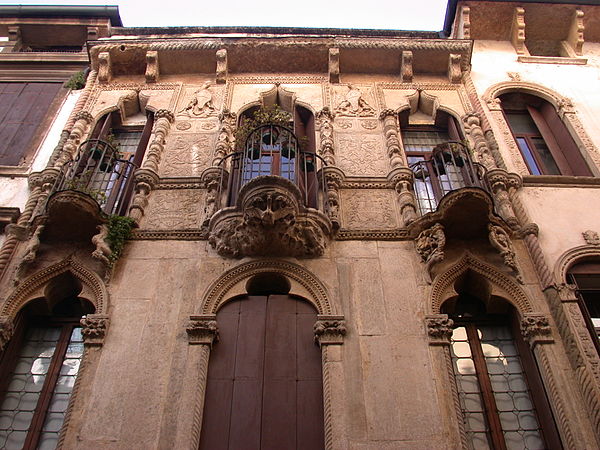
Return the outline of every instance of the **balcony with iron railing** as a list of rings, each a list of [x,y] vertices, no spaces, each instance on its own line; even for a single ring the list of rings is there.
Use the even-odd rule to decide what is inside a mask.
[[[409,165],[414,175],[414,192],[417,202],[417,206],[421,215],[436,211],[438,205],[443,197],[452,192],[460,189],[474,187],[489,191],[485,177],[486,171],[485,167],[479,163],[473,162],[467,146],[460,142],[450,141],[436,146],[432,151],[430,157]]]
[[[258,127],[250,132],[241,148],[221,160],[219,164],[221,179],[216,197],[221,204],[215,206],[217,211],[209,220],[210,241],[220,254],[232,256],[263,255],[313,256],[323,252],[325,236],[331,232],[331,224],[327,216],[327,197],[323,192],[326,162],[319,156],[304,149],[292,130],[282,125],[267,124]],[[249,239],[242,238],[245,233]]]

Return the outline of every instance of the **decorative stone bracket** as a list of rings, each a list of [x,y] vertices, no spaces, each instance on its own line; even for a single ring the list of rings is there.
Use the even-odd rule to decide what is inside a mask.
[[[416,251],[421,257],[425,265],[426,280],[430,285],[432,281],[431,269],[433,265],[444,260],[444,248],[446,243],[446,239],[443,225],[440,223],[436,223],[431,227],[422,231],[418,236],[416,240]]]
[[[488,224],[489,236],[489,240],[491,244],[499,253],[502,257],[505,265],[514,271],[517,280],[523,285],[523,281],[519,267],[516,261],[516,255],[512,243],[508,234],[501,226],[490,223]]]
[[[537,344],[544,343],[550,343],[554,342],[551,329],[548,318],[544,315],[539,313],[525,313],[523,316],[520,327],[523,338],[527,341],[532,348]]]
[[[517,189],[522,186],[522,180],[520,176],[516,174],[510,174],[502,169],[495,168],[488,171],[486,175],[486,180],[491,189],[493,195],[495,208],[497,212],[509,225],[513,230],[518,229],[519,223],[512,205],[509,192],[512,189]]]
[[[206,345],[211,346],[214,342],[218,341],[219,336],[217,323],[215,315],[192,315],[186,328],[186,332],[188,336],[188,341],[190,345]]]
[[[347,332],[343,315],[317,315],[317,321],[314,326],[315,342],[319,344],[319,346],[326,345],[338,345],[343,344],[343,339]]]
[[[82,333],[85,345],[92,346],[102,346],[109,326],[109,318],[107,315],[93,314],[88,314],[82,318],[80,322],[82,326]]]
[[[204,227],[208,226],[210,219],[220,207],[220,194],[224,191],[227,186],[228,178],[228,172],[222,168],[213,166],[204,170],[201,176],[202,181],[207,190],[207,195],[205,200],[204,215],[202,226]]]
[[[447,314],[433,314],[425,316],[425,322],[427,334],[429,338],[429,345],[450,345],[451,341],[450,341],[453,331],[454,322],[451,318],[450,320]]]

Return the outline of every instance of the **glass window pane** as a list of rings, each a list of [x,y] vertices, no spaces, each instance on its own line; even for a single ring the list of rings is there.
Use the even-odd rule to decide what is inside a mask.
[[[517,137],[516,139],[519,147],[529,169],[532,175],[541,175],[542,172],[533,155],[533,151],[530,147],[526,139],[525,138]]]
[[[548,147],[544,141],[541,137],[532,137],[531,140],[539,157],[542,162],[544,166],[544,173],[550,175],[560,175],[561,173]]]

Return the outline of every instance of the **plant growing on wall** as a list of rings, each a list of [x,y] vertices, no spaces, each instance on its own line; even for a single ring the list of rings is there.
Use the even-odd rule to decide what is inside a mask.
[[[133,229],[135,222],[131,217],[125,217],[117,215],[111,215],[108,219],[108,231],[107,240],[112,253],[109,257],[111,267],[119,258],[123,250],[126,240],[130,238],[132,229]]]
[[[72,90],[79,90],[85,87],[86,81],[85,76],[83,71],[80,71],[72,75],[70,79],[64,83],[64,87],[65,87]]]
[[[289,127],[292,119],[291,114],[283,110],[277,105],[273,105],[266,107],[262,107],[254,112],[252,118],[243,118],[241,123],[238,127],[235,132],[236,150],[242,150],[247,138],[254,129],[264,125],[271,125]]]

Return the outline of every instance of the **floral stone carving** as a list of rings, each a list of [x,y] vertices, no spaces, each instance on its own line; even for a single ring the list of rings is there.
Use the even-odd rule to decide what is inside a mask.
[[[430,345],[446,345],[450,344],[450,339],[452,335],[454,323],[452,319],[449,319],[446,314],[438,314],[434,315],[429,315],[425,317],[427,332],[429,337]]]
[[[326,246],[327,239],[331,232],[332,225],[326,215],[319,211],[307,208],[303,204],[302,195],[298,187],[288,180],[277,176],[260,176],[247,183],[240,191],[236,206],[222,209],[213,216],[209,223],[209,242],[220,255],[237,258],[245,256],[283,256],[312,257],[322,255]]]
[[[190,320],[186,328],[186,332],[188,336],[189,343],[197,345],[200,344],[212,345],[213,342],[218,341],[219,335],[216,317],[213,315],[203,315],[201,316],[190,316]]]
[[[96,314],[89,314],[81,319],[80,322],[82,326],[82,334],[85,344],[95,346],[102,345],[108,328],[109,322],[108,316]]]
[[[443,260],[444,258],[444,250],[446,239],[443,225],[436,223],[433,226],[421,232],[416,240],[416,251],[421,257],[426,267],[426,273],[427,281],[430,285],[432,281],[431,273],[431,269],[434,264]]]
[[[315,342],[320,345],[343,344],[343,338],[346,334],[347,330],[345,325],[344,316],[334,316],[320,315],[314,326]]]
[[[520,327],[523,338],[533,347],[536,343],[549,343],[553,342],[551,329],[548,318],[542,314],[530,313],[526,313],[521,321],[521,325]]]

